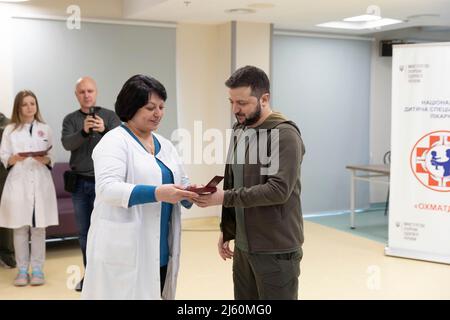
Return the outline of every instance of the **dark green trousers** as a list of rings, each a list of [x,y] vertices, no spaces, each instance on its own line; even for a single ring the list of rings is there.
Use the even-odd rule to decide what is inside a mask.
[[[13,235],[13,231],[12,229],[2,228],[0,226],[0,257],[5,256],[10,256],[14,257],[14,250]]]
[[[251,254],[243,251],[235,246],[233,260],[233,272],[234,296],[236,300],[298,300],[298,278],[300,274],[300,263],[303,254],[301,249],[294,252],[279,254]]]

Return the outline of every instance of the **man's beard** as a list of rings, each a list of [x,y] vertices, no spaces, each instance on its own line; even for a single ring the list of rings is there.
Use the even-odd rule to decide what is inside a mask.
[[[246,126],[248,126],[252,125],[256,123],[260,120],[261,116],[261,113],[262,109],[260,104],[258,100],[258,103],[254,112],[247,117],[245,117],[245,119],[243,123],[242,124]],[[239,123],[239,120],[237,116],[236,114],[236,118]]]

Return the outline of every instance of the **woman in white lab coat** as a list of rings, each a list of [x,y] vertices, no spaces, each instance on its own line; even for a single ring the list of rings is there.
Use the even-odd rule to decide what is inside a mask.
[[[175,148],[170,141],[155,133],[164,114],[164,103],[167,97],[165,87],[156,79],[141,75],[137,75],[127,80],[118,96],[115,107],[117,114],[124,123],[106,134],[93,151],[93,156],[96,186],[96,196],[87,243],[87,263],[82,294],[82,299],[174,299],[179,264],[181,227],[180,206],[190,207],[191,203],[185,200],[196,198],[197,194],[184,190],[188,182]]]
[[[3,164],[9,171],[5,184],[0,203],[0,226],[2,227],[14,229],[14,243],[18,272],[14,282],[15,286],[38,285],[44,284],[43,268],[45,257],[45,227],[58,224],[58,215],[55,189],[51,174],[52,159],[50,149],[52,145],[52,132],[49,126],[44,123],[40,114],[38,102],[34,93],[28,90],[23,90],[16,95],[10,124],[5,128],[0,148],[0,158]],[[48,151],[47,154],[35,155],[29,153],[33,152]],[[29,268],[31,264],[32,273],[30,282]],[[29,242],[31,233],[31,257]]]

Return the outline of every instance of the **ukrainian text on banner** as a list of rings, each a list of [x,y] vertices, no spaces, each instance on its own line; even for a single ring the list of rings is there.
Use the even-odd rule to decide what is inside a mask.
[[[394,46],[392,69],[392,105],[391,176],[389,220],[389,240],[385,252],[389,255],[447,263],[450,263],[450,88],[450,44],[442,43]]]

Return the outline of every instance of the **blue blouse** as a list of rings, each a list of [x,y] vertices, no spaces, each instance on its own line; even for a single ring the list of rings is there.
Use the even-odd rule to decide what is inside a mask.
[[[170,227],[171,214],[173,207],[171,203],[162,202],[161,211],[160,252],[160,267],[168,265],[169,255],[169,247],[168,238]],[[131,194],[128,205],[130,207],[136,205],[153,202],[157,202],[155,194],[156,186],[148,185],[135,185]],[[162,184],[173,184],[174,180],[173,173],[163,162],[156,158],[156,160],[161,170],[162,176]],[[153,135],[153,139],[155,147],[155,156],[161,151],[161,145],[155,135]],[[122,126],[145,150],[145,148],[139,140],[130,129],[123,125]],[[187,208],[190,208],[193,204],[188,201],[182,200],[182,205]]]

